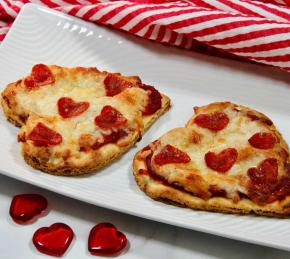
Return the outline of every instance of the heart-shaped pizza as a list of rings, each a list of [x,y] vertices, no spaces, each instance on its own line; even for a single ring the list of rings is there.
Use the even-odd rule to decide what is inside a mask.
[[[136,154],[133,165],[135,177],[138,185],[146,194],[155,199],[168,201],[186,206],[195,209],[246,214],[252,212],[259,214],[271,216],[290,215],[290,163],[288,146],[270,119],[261,113],[246,107],[228,102],[220,102],[201,107],[194,107],[195,114],[184,127],[171,130],[144,148]]]
[[[31,73],[26,77],[8,85],[2,93],[2,106],[5,114],[10,121],[21,128],[17,139],[22,145],[22,153],[26,162],[35,168],[50,173],[58,175],[77,175],[91,172],[106,165],[126,151],[140,139],[147,128],[170,107],[170,101],[168,97],[160,93],[152,86],[143,84],[138,77],[127,77],[117,74],[99,71],[95,68],[68,68],[52,65],[37,64],[32,69]]]

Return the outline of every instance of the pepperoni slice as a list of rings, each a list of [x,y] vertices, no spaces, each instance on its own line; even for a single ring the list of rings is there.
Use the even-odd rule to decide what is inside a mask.
[[[139,87],[149,92],[147,105],[146,106],[142,113],[144,116],[153,114],[162,107],[162,97],[160,93],[152,86],[146,85],[144,84]]]
[[[269,158],[264,160],[259,164],[257,168],[253,167],[248,169],[247,173],[250,179],[248,194],[249,198],[258,204],[262,205],[276,200],[279,195],[284,192],[284,189],[281,185],[281,192],[278,196],[275,193],[277,188],[278,166],[278,161],[274,158]]]
[[[221,152],[217,154],[213,152],[209,152],[205,154],[205,161],[208,167],[215,171],[219,172],[220,173],[224,173],[231,169],[231,168],[237,160],[238,154],[237,150],[234,148],[228,148],[221,151]]]
[[[253,167],[248,169],[248,171],[247,173],[251,181],[255,184],[269,183],[274,182],[277,180],[278,172],[278,163],[276,159],[274,158],[269,158],[264,160],[258,165],[258,167],[257,168]]]
[[[161,166],[166,164],[173,163],[187,163],[191,161],[191,158],[184,152],[168,144],[154,157],[154,161],[156,164]]]
[[[105,89],[107,97],[108,96],[114,96],[118,94],[124,90],[128,88],[134,87],[133,86],[133,84],[117,76],[112,74],[108,74],[104,80]]]
[[[38,87],[43,85],[50,84],[54,83],[55,80],[53,75],[49,68],[46,65],[42,64],[38,64],[34,66],[33,66],[32,70],[31,75],[25,78],[24,83],[26,87],[26,88],[30,89],[30,90]]]
[[[290,195],[290,177],[284,177],[280,179],[279,183],[276,188],[275,195],[277,199],[281,200],[286,196]]]
[[[212,114],[201,114],[197,116],[194,120],[194,123],[198,125],[199,127],[206,128],[213,131],[219,131],[223,129],[228,125],[229,121],[229,119],[227,115],[223,112],[216,112]]]
[[[273,201],[276,199],[275,195],[271,195],[275,190],[275,186],[267,183],[263,183],[258,185],[250,184],[250,186],[248,192],[248,196],[251,200],[260,205],[264,205]]]
[[[121,139],[127,136],[128,135],[126,131],[122,130],[118,130],[118,131],[112,133],[108,135],[103,135],[104,140],[105,141],[101,142],[96,141],[92,147],[93,150],[95,150],[105,145],[106,144],[111,143],[115,143]]]
[[[86,111],[89,107],[89,102],[76,102],[71,98],[67,97],[63,97],[59,99],[57,104],[58,106],[58,111],[60,115],[64,118],[69,118],[77,116],[81,114]]]
[[[28,139],[32,141],[35,146],[42,147],[52,146],[60,144],[62,141],[62,136],[57,132],[47,127],[47,126],[40,122],[41,123],[38,123],[30,133],[28,136]]]
[[[251,145],[252,146],[258,149],[269,149],[273,148],[276,142],[276,138],[270,133],[264,132],[257,132],[259,133],[255,133],[248,141]]]
[[[118,127],[122,125],[126,124],[127,120],[120,112],[111,106],[107,105],[106,106],[105,105],[101,111],[101,114],[95,117],[95,124],[101,128],[108,129],[114,127]]]
[[[290,178],[288,177],[283,177],[278,181],[277,181],[270,183],[265,182],[263,183],[255,184],[252,182],[250,183],[248,193],[249,198],[258,204],[262,205],[273,202],[277,200],[283,200],[286,196],[290,195]]]

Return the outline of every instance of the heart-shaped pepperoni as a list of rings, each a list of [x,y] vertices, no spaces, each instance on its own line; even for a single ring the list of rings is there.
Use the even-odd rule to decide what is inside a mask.
[[[37,249],[39,251],[42,253],[54,256],[62,256],[66,251],[71,243],[74,236],[73,230],[67,225],[63,223],[55,223],[48,227],[44,227],[40,228],[34,233],[33,238],[33,243]]]
[[[278,172],[278,161],[274,158],[269,158],[262,161],[257,167],[253,167],[248,169],[247,173],[250,179],[248,189],[248,195],[250,199],[257,203],[262,205],[268,203],[272,202],[278,198],[282,197],[290,191],[286,192],[284,187],[288,185],[281,182],[281,184],[277,182]]]
[[[64,118],[69,118],[77,116],[81,114],[86,111],[89,107],[89,102],[76,102],[71,98],[67,97],[63,97],[59,99],[57,104],[58,106],[58,111],[60,115]]]
[[[52,146],[60,144],[62,141],[62,136],[57,132],[49,128],[45,125],[42,123],[38,123],[30,133],[28,136],[28,139],[32,141],[35,146],[42,147]]]
[[[118,127],[122,125],[126,124],[127,120],[120,112],[111,106],[107,105],[106,106],[105,105],[101,111],[101,114],[95,117],[95,124],[101,128],[107,129],[111,129],[113,127]]]
[[[248,141],[251,145],[252,146],[259,149],[269,149],[273,148],[276,142],[276,138],[270,133],[266,132],[257,132],[259,133],[255,133]]]
[[[148,95],[148,99],[147,104],[145,108],[142,113],[144,115],[150,115],[154,113],[161,108],[162,104],[162,98],[161,94],[152,86],[143,84],[139,87],[145,90],[149,93]]]
[[[117,76],[112,74],[108,74],[104,80],[105,89],[107,97],[108,96],[114,96],[118,94],[124,90],[133,86],[132,83],[125,80]]]
[[[215,131],[219,131],[223,129],[228,125],[229,121],[229,119],[227,115],[223,112],[216,112],[212,114],[201,114],[195,117],[194,122],[196,124],[200,127],[209,129],[210,130]]]
[[[33,66],[32,70],[31,75],[25,78],[24,83],[26,87],[27,88],[31,90],[31,89],[36,88],[43,85],[50,84],[54,83],[55,80],[53,75],[49,68],[46,65],[42,64],[38,64],[34,66]]]
[[[154,158],[154,162],[158,165],[163,166],[161,165],[172,163],[187,163],[191,161],[191,159],[188,154],[168,144],[164,147],[162,149]]]
[[[276,159],[274,158],[269,158],[264,160],[258,165],[257,169],[256,167],[249,168],[247,173],[253,183],[257,184],[264,183],[269,183],[274,182],[277,180],[278,172],[278,163]]]
[[[209,152],[205,154],[205,161],[208,167],[215,171],[222,173],[224,173],[226,172],[233,166],[237,159],[238,155],[238,153],[236,149],[232,148],[228,148],[221,151],[221,152],[217,154],[213,152]]]
[[[42,196],[38,194],[21,194],[13,197],[10,207],[10,212],[9,210],[10,215],[14,221],[20,224],[26,223],[29,222],[42,213],[47,207],[48,203],[45,197]]]
[[[127,243],[127,239],[125,235],[121,232],[117,230],[117,229],[113,224],[109,223],[101,223],[95,226],[94,226],[90,232],[89,238],[88,241],[88,249],[90,253],[94,255],[98,255],[102,256],[103,255],[107,256],[116,254],[125,248]]]

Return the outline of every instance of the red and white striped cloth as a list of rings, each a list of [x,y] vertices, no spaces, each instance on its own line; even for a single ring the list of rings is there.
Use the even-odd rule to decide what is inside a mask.
[[[0,0],[0,41],[3,40],[18,13],[23,5],[30,2],[40,4],[89,21],[110,26],[147,39],[188,49],[203,50],[228,56],[232,56],[257,62],[277,67],[290,72],[290,0],[133,0],[121,1],[99,0]]]

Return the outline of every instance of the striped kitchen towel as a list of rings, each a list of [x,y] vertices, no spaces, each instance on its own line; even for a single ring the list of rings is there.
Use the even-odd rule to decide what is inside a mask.
[[[143,38],[187,49],[192,49],[230,57],[235,57],[273,66],[290,72],[290,0],[160,0],[133,0],[121,1],[99,0],[0,0],[0,42],[4,39],[20,10],[25,3],[37,3],[52,8],[88,21],[113,27]]]

